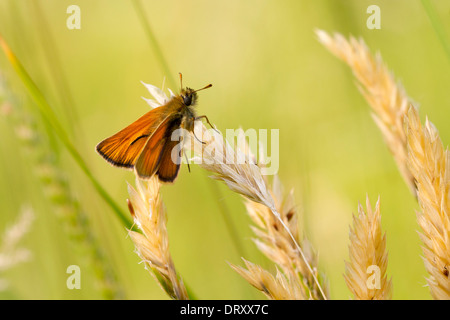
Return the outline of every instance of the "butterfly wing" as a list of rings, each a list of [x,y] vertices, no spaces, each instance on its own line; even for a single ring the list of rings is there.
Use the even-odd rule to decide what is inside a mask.
[[[96,147],[97,152],[110,163],[116,166],[128,168],[132,168],[145,145],[148,139],[157,128],[165,114],[164,106],[153,109],[125,128],[114,135],[100,142]]]
[[[173,182],[177,176],[180,167],[181,159],[181,153],[182,151],[180,142],[176,140],[172,141],[169,137],[165,144],[157,174],[161,182]]]
[[[140,178],[147,179],[151,177],[161,169],[163,173],[158,173],[160,180],[164,182],[173,181],[178,173],[179,164],[174,163],[171,157],[172,148],[177,145],[177,141],[171,141],[172,132],[180,127],[182,120],[182,115],[178,114],[172,114],[165,118],[149,138],[136,161],[135,166],[136,173]]]

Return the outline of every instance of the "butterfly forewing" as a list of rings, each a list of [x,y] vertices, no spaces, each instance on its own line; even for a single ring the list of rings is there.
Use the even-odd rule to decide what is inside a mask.
[[[114,135],[104,140],[98,144],[96,148],[99,154],[103,156],[108,161],[114,165],[121,167],[132,168],[150,136],[156,129],[160,123],[161,119],[164,115],[164,111],[162,107],[151,110],[140,118],[125,128]]]

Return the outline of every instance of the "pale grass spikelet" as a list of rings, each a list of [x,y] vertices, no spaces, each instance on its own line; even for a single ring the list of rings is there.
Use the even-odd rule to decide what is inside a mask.
[[[7,270],[21,263],[28,261],[31,257],[31,252],[27,249],[19,247],[18,245],[20,241],[29,231],[34,218],[34,212],[31,207],[26,207],[22,208],[21,212],[15,223],[4,231],[0,245],[0,272]],[[4,279],[0,279],[0,291],[5,290],[9,283]]]
[[[156,279],[163,289],[172,299],[183,300],[189,299],[186,289],[181,278],[177,275],[173,261],[169,251],[169,242],[167,230],[167,217],[162,199],[159,191],[160,185],[158,177],[154,176],[148,181],[143,181],[136,177],[136,190],[130,185],[128,185],[129,200],[128,204],[135,223],[142,233],[129,230],[129,234],[136,247],[136,252]]]
[[[252,201],[246,200],[245,204],[249,215],[255,224],[252,229],[257,237],[254,241],[260,251],[280,267],[283,273],[290,280],[295,282],[290,285],[295,285],[297,289],[296,295],[291,299],[323,299],[320,289],[314,279],[301,255],[299,253],[293,240],[280,222],[271,212],[268,208],[258,203]],[[283,187],[276,174],[273,178],[271,193],[280,216],[294,237],[296,242],[302,249],[307,261],[321,285],[327,298],[328,296],[328,289],[323,275],[319,274],[318,267],[318,258],[311,244],[305,237],[300,235],[298,225],[298,216],[297,209],[295,204],[292,190],[285,196],[283,196]]]
[[[368,196],[366,199],[366,213],[360,203],[358,207],[358,215],[353,217],[353,228],[350,229],[349,238],[349,257],[350,261],[345,263],[345,267],[346,271],[344,277],[347,285],[356,300],[384,300],[391,299],[392,295],[392,281],[388,280],[386,275],[388,259],[388,255],[386,251],[386,236],[382,232],[381,223],[380,200],[379,197],[374,210],[372,208]],[[379,273],[371,269],[379,270]]]
[[[246,268],[241,267],[230,264],[231,267],[249,283],[269,298],[273,300],[303,300],[305,295],[301,291],[301,286],[299,283],[299,278],[295,276],[288,279],[285,274],[281,273],[277,268],[277,273],[275,277],[269,272],[265,270],[261,267],[248,261],[243,259]]]
[[[197,137],[201,137],[203,143],[199,142],[195,137],[191,138],[194,143],[194,151],[198,156],[194,158],[194,162],[198,162],[201,167],[215,174],[211,178],[222,181],[233,191],[244,196],[248,199],[266,206],[271,210],[276,211],[274,202],[268,190],[260,169],[249,157],[248,154],[242,152],[238,149],[233,149],[228,142],[224,139],[222,135],[214,130],[209,130],[200,122],[196,122],[194,133]]]
[[[418,222],[422,230],[420,237],[423,243],[424,261],[426,269],[430,276],[427,280],[433,299],[450,299],[450,279],[449,275],[450,267],[450,201],[449,197],[450,185],[450,155],[449,150],[445,149],[437,131],[433,124],[426,119],[425,126],[422,126],[417,110],[411,106],[406,121],[408,144],[409,167],[416,181],[418,193],[418,200],[421,211],[417,212]]]
[[[231,147],[229,143],[218,133],[214,130],[207,130],[203,124],[197,123],[194,135],[202,137],[203,144],[194,138],[194,152],[198,155],[195,159],[201,167],[213,173],[212,178],[225,182],[231,190],[243,196],[246,200],[247,211],[258,227],[253,229],[258,238],[255,242],[260,250],[270,259],[279,265],[289,279],[303,279],[298,281],[299,288],[295,298],[310,299],[326,299],[328,295],[318,277],[317,261],[308,241],[301,242],[298,233],[297,217],[292,199],[292,194],[287,198],[287,202],[283,203],[281,184],[276,176],[274,180],[274,188],[270,190],[268,181],[261,173],[261,168],[256,164],[256,160],[246,144],[241,144],[243,149]]]
[[[406,135],[404,128],[404,118],[412,101],[407,95],[401,84],[395,79],[392,73],[387,67],[383,61],[380,54],[373,55],[363,40],[352,37],[348,40],[340,34],[336,33],[332,36],[321,30],[317,30],[316,33],[320,42],[331,52],[346,63],[351,69],[358,82],[358,88],[372,109],[372,117],[382,133],[385,141],[396,162],[400,172],[414,196],[416,191],[414,180],[407,166]]]

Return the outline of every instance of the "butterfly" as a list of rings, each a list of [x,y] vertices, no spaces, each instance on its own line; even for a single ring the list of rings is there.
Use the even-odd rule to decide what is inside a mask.
[[[178,140],[173,141],[171,137],[174,131],[181,128],[193,133],[195,121],[204,118],[211,127],[209,120],[205,115],[197,116],[194,109],[198,99],[197,92],[211,87],[211,84],[197,90],[182,86],[182,76],[180,72],[181,93],[174,96],[166,103],[149,111],[131,124],[112,136],[100,142],[96,147],[97,152],[112,165],[135,170],[138,177],[142,179],[149,179],[155,175],[163,182],[172,182],[176,179],[180,167],[182,151],[181,145]],[[176,154],[176,161],[171,157]]]

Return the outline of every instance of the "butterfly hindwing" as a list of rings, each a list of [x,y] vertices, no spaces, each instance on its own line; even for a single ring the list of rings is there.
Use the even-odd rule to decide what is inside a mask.
[[[137,175],[141,178],[147,179],[154,175],[161,167],[163,171],[162,176],[159,173],[160,180],[166,182],[174,180],[178,172],[178,168],[173,169],[180,166],[172,162],[171,151],[178,141],[171,141],[172,132],[180,127],[182,117],[178,114],[173,114],[165,118],[149,138],[145,146],[136,161],[135,168]],[[173,179],[168,179],[173,177]]]
[[[160,181],[167,182],[173,182],[177,176],[180,167],[181,159],[181,154],[182,150],[180,142],[177,140],[173,141],[169,138],[166,142],[164,148],[163,153],[161,157],[160,165],[157,172]]]

